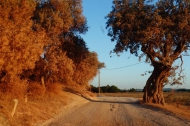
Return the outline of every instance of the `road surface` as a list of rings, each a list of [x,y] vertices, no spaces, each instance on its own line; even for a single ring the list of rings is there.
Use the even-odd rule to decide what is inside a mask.
[[[97,101],[93,101],[85,100],[85,102],[80,103],[70,108],[67,108],[64,113],[47,125],[48,126],[190,126],[190,120],[186,120],[176,116],[176,115],[169,112],[163,110],[159,108],[153,107],[146,105],[139,104],[138,99],[133,98],[121,97],[98,97]]]

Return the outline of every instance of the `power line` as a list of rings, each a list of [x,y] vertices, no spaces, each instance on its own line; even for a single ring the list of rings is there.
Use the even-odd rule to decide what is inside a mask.
[[[116,68],[108,69],[101,69],[104,70],[111,70],[120,69],[133,66],[146,62],[144,61],[137,63],[126,66]]]

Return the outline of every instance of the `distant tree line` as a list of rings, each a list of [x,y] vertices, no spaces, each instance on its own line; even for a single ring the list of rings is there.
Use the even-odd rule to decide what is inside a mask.
[[[131,88],[127,90],[128,89],[119,89],[117,86],[113,85],[109,86],[111,85],[106,85],[108,86],[101,86],[100,88],[100,92],[105,93],[111,93],[126,92],[136,92],[138,91],[134,88]],[[99,88],[92,85],[91,86],[91,90],[90,88],[91,92],[98,93],[99,92]]]
[[[133,88],[127,89],[119,89],[117,86],[113,85],[112,86],[108,85],[106,86],[101,86],[100,88],[100,92],[103,93],[117,93],[122,92],[120,93],[127,92],[144,92],[144,90],[142,89],[137,89]],[[99,91],[99,87],[98,87],[91,85],[90,86],[90,91],[94,93],[98,93]],[[174,89],[174,91],[177,92],[190,92],[190,89],[180,88],[182,89]],[[163,92],[169,92],[173,90],[173,89],[169,89],[171,88],[167,89],[163,89]]]
[[[190,92],[190,89],[178,89],[175,91],[182,92]]]

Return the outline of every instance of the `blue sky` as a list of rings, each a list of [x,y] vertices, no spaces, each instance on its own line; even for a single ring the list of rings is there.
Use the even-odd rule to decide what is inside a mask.
[[[131,54],[127,52],[122,53],[119,57],[114,54],[113,53],[111,58],[109,52],[113,49],[114,49],[115,43],[110,41],[111,37],[107,36],[108,31],[105,29],[106,25],[106,21],[105,17],[111,10],[112,4],[112,0],[83,0],[83,13],[87,19],[89,28],[88,32],[84,35],[82,35],[83,39],[85,40],[90,51],[95,51],[98,55],[99,60],[100,62],[104,62],[106,64],[106,68],[101,70],[101,76],[100,74],[101,80],[101,86],[104,86],[108,84],[111,85],[115,85],[120,88],[122,89],[127,88],[125,89],[136,88],[143,88],[149,76],[150,75],[142,76],[141,76],[145,71],[154,69],[153,68],[153,67],[146,63],[139,63],[138,58],[133,55],[129,55]],[[184,62],[183,68],[185,69],[184,72],[186,75],[185,84],[178,86],[173,86],[173,88],[190,88],[190,79],[187,77],[190,73],[190,66],[188,65],[190,62],[190,57],[185,57],[183,58]],[[98,77],[97,75],[90,83],[95,86],[98,86]],[[114,68],[118,68],[126,66],[130,66],[128,65],[132,65],[134,66],[132,66],[119,69],[114,69]],[[115,70],[107,70],[109,69],[113,69]],[[138,64],[137,65],[133,65],[134,64]],[[165,87],[169,87],[171,86],[167,86]]]

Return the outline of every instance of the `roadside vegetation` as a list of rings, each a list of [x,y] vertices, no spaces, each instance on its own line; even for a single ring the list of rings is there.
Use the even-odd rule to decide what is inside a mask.
[[[8,120],[10,125],[30,125],[30,122],[33,118],[33,121],[44,117],[35,117],[41,112],[46,116],[46,112],[39,111],[39,113],[35,109],[40,108],[44,108],[44,110],[48,110],[48,102],[55,102],[58,98],[61,102],[56,105],[67,104],[66,95],[62,95],[62,90],[66,89],[73,90],[76,92],[84,91],[89,88],[88,82],[97,74],[99,63],[97,53],[89,51],[85,41],[84,41],[80,34],[85,34],[88,30],[87,21],[83,14],[82,5],[82,0],[48,0],[44,1],[38,0],[0,0],[0,44],[1,42],[0,51],[0,122],[6,122],[5,120],[1,120],[2,118]],[[32,115],[34,111],[37,115]]]
[[[190,92],[176,92],[172,91],[170,92],[164,92],[165,99],[166,103],[171,104],[177,105],[178,106],[179,105],[190,106]]]

